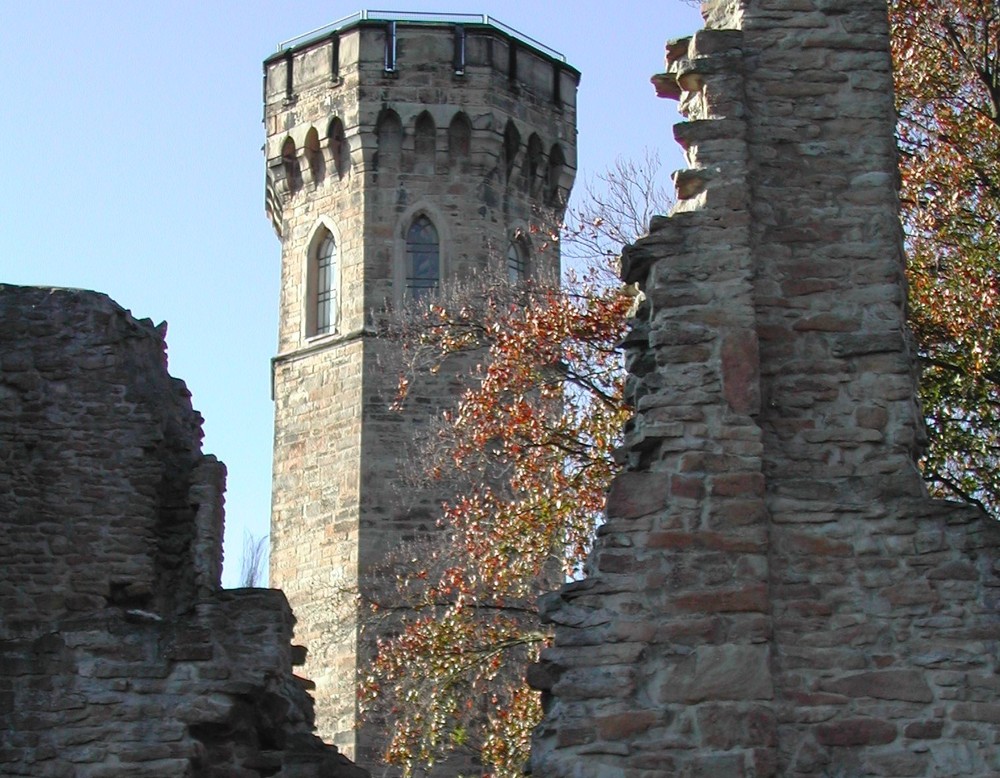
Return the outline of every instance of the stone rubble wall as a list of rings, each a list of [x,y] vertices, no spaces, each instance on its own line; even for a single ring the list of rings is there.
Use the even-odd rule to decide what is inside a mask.
[[[282,593],[268,590],[221,591],[224,466],[201,452],[201,422],[184,384],[166,373],[164,329],[134,318],[103,294],[74,290],[0,286],[0,678],[0,774],[14,776],[264,776],[367,776],[313,735],[313,714],[306,681],[293,675],[293,664],[302,664],[305,651],[290,644],[294,619]]]
[[[703,4],[706,29],[667,46],[668,72],[653,79],[660,96],[677,99],[686,120],[674,129],[690,168],[674,175],[679,201],[670,218],[655,218],[649,236],[626,250],[624,281],[641,283],[647,297],[628,343],[629,393],[637,411],[626,430],[627,469],[614,481],[586,579],[569,584],[542,604],[556,639],[529,677],[542,690],[547,716],[535,734],[533,772],[545,776],[978,776],[1000,774],[1000,528],[969,507],[928,499],[914,462],[922,435],[905,314],[905,278],[897,200],[891,76],[885,4],[876,0],[722,0]]]

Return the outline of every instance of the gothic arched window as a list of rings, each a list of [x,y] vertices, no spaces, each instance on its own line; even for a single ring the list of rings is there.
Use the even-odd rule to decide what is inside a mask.
[[[317,248],[315,258],[315,335],[334,333],[337,319],[338,277],[338,259],[336,243],[332,234],[327,231]]]
[[[506,262],[508,280],[513,284],[519,283],[520,281],[524,280],[528,272],[528,257],[526,249],[522,241],[517,239],[513,239],[508,246]]]
[[[409,299],[417,300],[430,296],[439,285],[441,273],[440,246],[437,229],[426,215],[421,214],[414,219],[406,233],[405,284],[406,295]]]

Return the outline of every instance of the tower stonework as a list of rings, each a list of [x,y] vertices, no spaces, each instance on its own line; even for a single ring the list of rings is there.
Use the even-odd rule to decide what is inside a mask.
[[[415,398],[419,411],[390,411],[398,374],[372,324],[383,310],[432,298],[435,288],[493,264],[514,275],[559,263],[557,255],[533,255],[529,226],[539,212],[561,213],[575,174],[577,73],[560,55],[486,17],[402,15],[390,19],[363,12],[283,47],[264,63],[264,84],[268,212],[282,245],[278,352],[272,363],[275,424],[270,581],[287,595],[297,617],[296,640],[310,646],[304,674],[314,680],[319,734],[365,764],[377,764],[384,735],[375,723],[358,728],[356,685],[372,648],[358,638],[366,600],[379,598],[365,572],[390,550],[433,528],[440,494],[401,494],[399,479],[414,432],[455,385],[454,376],[436,376],[432,396]]]

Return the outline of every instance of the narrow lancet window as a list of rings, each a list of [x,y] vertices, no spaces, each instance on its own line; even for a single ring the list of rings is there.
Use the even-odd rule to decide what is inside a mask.
[[[440,247],[438,233],[434,225],[426,215],[419,215],[413,222],[406,233],[406,295],[408,299],[419,300],[430,296],[438,288],[440,281]]]
[[[527,254],[523,245],[520,241],[515,239],[509,245],[507,253],[507,271],[508,279],[512,284],[516,284],[522,281],[527,275]]]
[[[317,336],[334,332],[337,318],[337,248],[333,235],[327,234],[319,245],[316,257],[316,325],[315,329]]]

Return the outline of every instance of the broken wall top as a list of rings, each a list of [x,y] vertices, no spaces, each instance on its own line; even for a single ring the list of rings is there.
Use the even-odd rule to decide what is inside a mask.
[[[532,674],[548,712],[533,741],[533,771],[548,776],[986,775],[1000,772],[996,726],[1000,717],[1000,531],[971,507],[928,499],[916,463],[923,435],[905,313],[904,257],[898,211],[891,63],[885,2],[877,0],[752,0],[704,3],[707,29],[667,45],[667,72],[653,79],[660,96],[677,99],[686,120],[673,129],[690,167],[675,174],[678,205],[622,256],[625,281],[640,283],[647,297],[628,339],[628,392],[636,411],[625,431],[626,470],[615,479],[585,579],[568,585],[542,603],[556,639]]]
[[[201,417],[191,408],[190,395],[183,382],[167,375],[163,330],[147,320],[138,320],[103,294],[78,290],[0,286],[0,389],[4,408],[0,421],[0,449],[6,453],[0,476],[0,511],[5,527],[7,562],[0,573],[2,609],[12,619],[36,619],[89,610],[111,602],[166,612],[191,606],[198,591],[218,589],[221,568],[223,466],[201,452]]]

